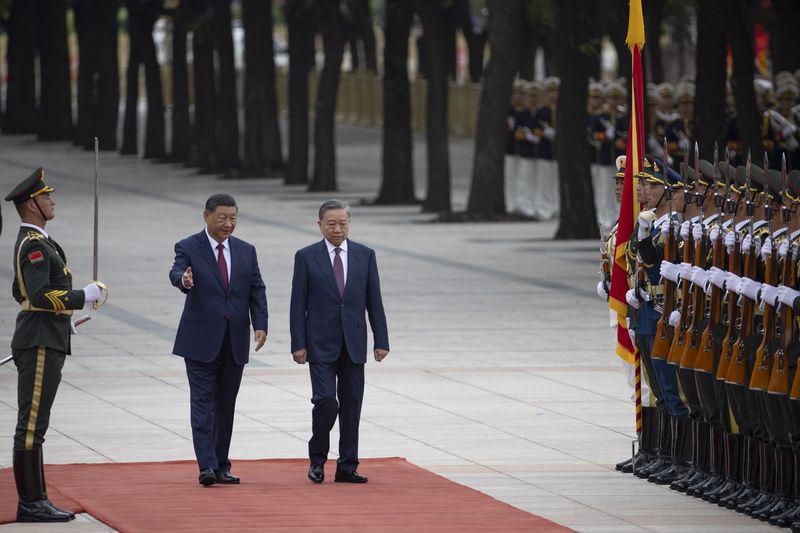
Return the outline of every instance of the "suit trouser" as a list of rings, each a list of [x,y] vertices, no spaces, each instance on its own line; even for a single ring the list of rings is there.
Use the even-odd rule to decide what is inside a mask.
[[[50,412],[61,380],[61,372],[65,361],[66,353],[42,346],[19,350],[12,350],[13,357],[18,373],[18,418],[14,438],[14,450],[18,451],[29,450],[40,447],[44,441],[44,437],[49,425]]]
[[[338,470],[347,471],[354,471],[359,464],[358,453],[359,427],[364,388],[364,364],[353,362],[344,343],[337,361],[326,363],[309,363],[309,367],[312,387],[312,436],[309,442],[309,458],[313,465],[324,465],[330,448],[330,433],[338,414],[340,430]]]
[[[191,423],[194,448],[200,470],[211,469],[218,471],[230,471],[229,451],[233,425],[236,399],[241,381],[244,366],[236,363],[232,351],[229,330],[227,330],[218,357],[209,363],[185,359],[188,380],[190,387]]]

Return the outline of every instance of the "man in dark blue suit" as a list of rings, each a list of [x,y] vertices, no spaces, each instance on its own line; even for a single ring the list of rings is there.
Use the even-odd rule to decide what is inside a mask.
[[[249,360],[249,328],[251,324],[255,332],[256,352],[264,345],[267,337],[267,304],[264,284],[260,274],[255,248],[250,244],[232,236],[238,211],[235,200],[228,194],[214,194],[207,200],[203,216],[206,223],[204,230],[175,244],[175,259],[170,274],[170,282],[187,296],[174,344],[173,354],[184,357],[190,389],[191,423],[194,448],[200,470],[199,481],[204,487],[215,483],[238,484],[239,478],[231,475],[228,455],[233,424],[235,405],[244,366]]]
[[[358,459],[358,432],[364,388],[364,369],[367,351],[367,335],[365,317],[368,316],[374,339],[374,358],[380,363],[389,352],[388,331],[382,301],[375,253],[372,249],[347,239],[350,225],[350,208],[339,200],[328,200],[320,207],[318,224],[324,239],[296,252],[290,308],[291,347],[293,358],[298,364],[309,363],[312,388],[312,436],[309,442],[310,467],[307,475],[312,482],[321,483],[324,479],[324,466],[330,447],[329,435],[338,415],[340,430],[339,455],[335,477],[336,482],[367,483],[367,478],[357,473]]]

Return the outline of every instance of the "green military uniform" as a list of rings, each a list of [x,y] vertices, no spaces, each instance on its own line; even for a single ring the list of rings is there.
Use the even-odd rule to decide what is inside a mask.
[[[22,522],[67,521],[74,518],[74,514],[57,508],[47,498],[43,469],[42,446],[49,423],[50,412],[61,378],[61,372],[66,355],[70,353],[71,316],[74,309],[82,309],[86,300],[85,290],[72,290],[72,279],[63,250],[42,228],[32,223],[23,222],[16,241],[13,258],[15,273],[12,289],[13,297],[21,306],[11,344],[13,359],[18,371],[18,418],[14,438],[13,466],[19,499],[17,520]],[[48,198],[53,189],[44,183],[44,170],[39,168],[12,191],[4,200],[15,202],[24,221],[30,215],[28,201],[33,201],[44,223],[49,219],[42,207],[42,198]]]

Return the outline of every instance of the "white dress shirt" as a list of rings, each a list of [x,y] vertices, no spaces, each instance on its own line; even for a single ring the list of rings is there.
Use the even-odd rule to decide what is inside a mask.
[[[342,260],[344,277],[345,285],[346,285],[348,266],[347,240],[345,239],[339,247],[340,249],[340,256]],[[335,252],[336,247],[325,238],[325,243],[327,247],[331,263],[333,266],[336,253]]]

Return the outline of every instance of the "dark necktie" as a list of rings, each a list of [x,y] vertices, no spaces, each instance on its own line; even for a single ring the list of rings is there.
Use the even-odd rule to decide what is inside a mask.
[[[217,246],[218,254],[217,259],[221,277],[223,282],[223,286],[227,291],[228,285],[228,270],[226,261],[223,253],[224,249],[224,245],[220,242]]]
[[[345,285],[344,272],[343,263],[340,254],[341,248],[334,248],[335,254],[334,263],[333,263],[335,279],[340,295],[343,296]]]

